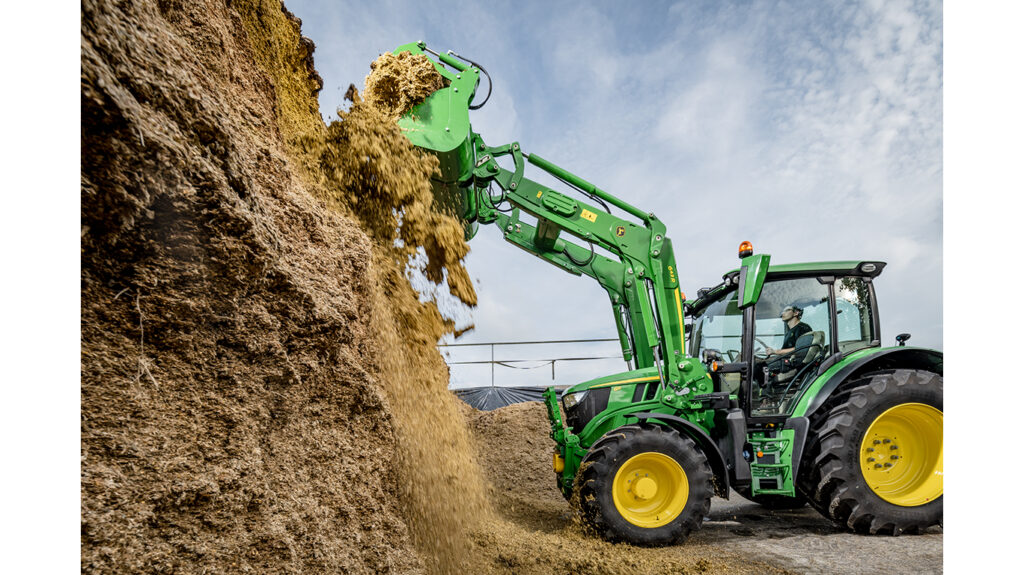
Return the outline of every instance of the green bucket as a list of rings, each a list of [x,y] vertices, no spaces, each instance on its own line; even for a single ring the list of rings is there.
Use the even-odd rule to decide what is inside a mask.
[[[470,183],[475,157],[472,145],[469,115],[470,105],[479,82],[480,68],[448,54],[440,54],[429,50],[422,41],[399,46],[393,53],[406,52],[423,55],[430,59],[438,73],[446,80],[446,87],[437,90],[399,119],[397,123],[411,143],[436,155],[440,162],[440,174],[432,180],[436,202],[446,211],[463,219],[467,226],[467,238],[473,234],[475,214],[467,197],[472,197],[473,190]]]

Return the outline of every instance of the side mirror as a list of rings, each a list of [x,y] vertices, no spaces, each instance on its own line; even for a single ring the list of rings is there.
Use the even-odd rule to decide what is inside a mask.
[[[718,360],[722,360],[722,354],[718,350],[710,349],[704,349],[702,355],[703,355],[702,359],[704,363],[709,363]]]
[[[911,334],[907,333],[902,333],[896,336],[896,340],[897,344],[901,347],[905,346],[906,341],[911,338]]]

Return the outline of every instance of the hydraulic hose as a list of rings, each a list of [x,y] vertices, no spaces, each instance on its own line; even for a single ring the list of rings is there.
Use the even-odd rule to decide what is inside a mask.
[[[471,110],[476,110],[482,108],[488,101],[491,95],[493,87],[493,80],[483,66],[468,58],[462,56],[450,50],[446,54],[465,61],[477,68],[488,78],[488,91],[486,96],[482,102],[476,105],[471,104],[467,107]],[[440,58],[439,54],[432,52],[436,55]]]
[[[579,267],[586,267],[594,260],[595,256],[595,249],[593,243],[588,243],[590,250],[590,255],[588,259],[582,262],[576,260],[571,254],[567,248],[563,248],[562,252],[571,262]]]

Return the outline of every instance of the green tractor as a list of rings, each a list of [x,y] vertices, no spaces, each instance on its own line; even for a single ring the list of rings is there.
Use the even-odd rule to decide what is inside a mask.
[[[725,274],[720,285],[700,290],[691,301],[680,290],[677,264],[665,226],[655,215],[635,207],[537,155],[525,153],[517,143],[489,146],[471,128],[468,117],[483,68],[453,53],[437,54],[420,41],[396,49],[428,57],[447,84],[398,121],[412,143],[437,155],[442,172],[434,184],[438,199],[462,217],[468,240],[482,223],[498,225],[508,242],[572,274],[593,277],[607,291],[625,360],[633,369],[571,386],[560,395],[550,388],[544,395],[556,447],[552,462],[558,487],[590,526],[610,539],[652,546],[680,542],[703,524],[713,495],[728,498],[731,491],[768,508],[794,508],[809,504],[837,524],[859,533],[886,534],[916,533],[942,522],[943,357],[940,351],[906,346],[909,333],[896,336],[896,346],[882,347],[874,283],[886,265],[876,260],[776,265],[745,241],[739,247],[739,267]],[[523,177],[527,163],[554,176],[574,192],[575,198]]]

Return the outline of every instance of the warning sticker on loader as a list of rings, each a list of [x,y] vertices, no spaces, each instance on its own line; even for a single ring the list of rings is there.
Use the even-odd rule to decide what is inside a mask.
[[[580,214],[582,218],[587,220],[593,223],[596,221],[597,215],[594,213],[586,209],[582,209],[581,214]]]

